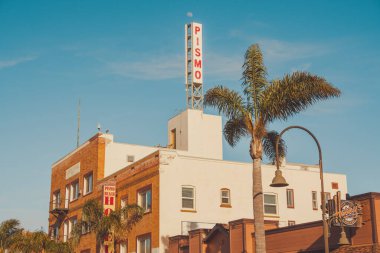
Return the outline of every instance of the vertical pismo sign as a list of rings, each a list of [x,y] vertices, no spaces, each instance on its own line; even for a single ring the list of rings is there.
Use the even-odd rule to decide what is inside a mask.
[[[187,108],[203,110],[203,64],[202,34],[203,32],[202,24],[196,23],[185,24],[185,54],[186,58],[185,63],[185,75],[187,98]]]
[[[197,23],[192,23],[192,44],[193,48],[192,52],[193,66],[193,74],[192,78],[194,83],[198,83],[201,84],[203,83],[202,58],[202,25]]]
[[[114,185],[103,185],[103,195],[102,200],[104,215],[107,216],[113,211],[115,210],[116,194],[116,186]],[[105,253],[114,253],[114,237],[112,233],[110,233],[104,241],[104,249]]]

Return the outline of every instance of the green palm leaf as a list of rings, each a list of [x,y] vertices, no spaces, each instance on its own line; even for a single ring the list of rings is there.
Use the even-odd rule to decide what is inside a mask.
[[[266,121],[270,122],[276,119],[280,119],[284,120],[298,113],[319,100],[324,100],[333,97],[337,97],[341,94],[340,90],[334,87],[323,78],[306,72],[293,72],[295,73],[285,75],[284,79],[273,81],[263,93],[262,106],[262,114]]]

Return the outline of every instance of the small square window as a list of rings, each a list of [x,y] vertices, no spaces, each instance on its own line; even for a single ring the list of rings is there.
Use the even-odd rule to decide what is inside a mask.
[[[139,192],[138,193],[138,203],[143,209],[144,207],[145,213],[150,212],[152,207],[152,202],[151,189],[146,189],[148,190],[143,190]]]
[[[288,222],[288,226],[293,226],[297,223],[295,221],[289,220]]]
[[[332,189],[339,189],[339,184],[336,182],[332,182]]]
[[[134,162],[135,158],[133,155],[127,155],[127,162]]]

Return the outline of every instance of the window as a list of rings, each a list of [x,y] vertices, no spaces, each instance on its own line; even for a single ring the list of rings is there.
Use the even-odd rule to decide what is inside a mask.
[[[151,189],[147,189],[147,190],[140,191],[138,194],[138,203],[143,209],[144,207],[145,213],[150,212],[152,207],[151,193]]]
[[[51,239],[54,240],[58,240],[59,238],[59,227],[58,225],[54,225],[52,228],[51,233]]]
[[[288,226],[293,226],[297,223],[295,221],[289,220],[288,222]]]
[[[118,252],[123,253],[127,253],[127,243],[125,242],[121,242],[120,245],[120,251]]]
[[[93,174],[91,173],[84,176],[84,195],[91,193],[93,190]]]
[[[64,223],[64,235],[63,240],[65,243],[68,239],[69,223],[69,222],[67,219]]]
[[[61,199],[60,191],[58,190],[54,192],[53,195],[52,208],[55,209],[60,207]]]
[[[224,206],[229,206],[231,204],[230,199],[230,190],[228,189],[224,188],[222,189],[221,190],[221,205]]]
[[[65,208],[68,208],[69,206],[70,190],[69,184],[68,186],[67,184],[65,191]]]
[[[127,196],[123,197],[120,201],[120,208],[125,208],[123,207],[127,206],[128,202],[128,197]]]
[[[317,193],[316,191],[312,191],[312,206],[313,210],[318,210],[317,199]]]
[[[267,193],[265,194],[264,195],[264,213],[267,214],[272,215],[276,215],[278,214],[277,201],[277,195],[275,194],[271,194]]]
[[[185,209],[195,209],[195,188],[191,186],[182,186],[182,208]]]
[[[127,162],[134,162],[135,157],[132,155],[127,155]]]
[[[77,222],[77,218],[75,217],[71,218],[70,218],[68,226],[68,238],[72,237],[71,236],[71,232],[73,231],[74,227],[75,226]]]
[[[325,197],[325,203],[328,203],[328,199],[329,201],[331,199],[331,195],[330,192],[326,192],[324,193]]]
[[[70,185],[70,201],[74,201],[74,200],[78,199],[79,195],[79,182],[78,180],[74,182]]]
[[[170,133],[170,139],[169,148],[176,149],[176,130],[175,128],[171,130]]]
[[[286,190],[287,198],[287,207],[290,208],[294,208],[294,190],[292,189],[288,189]]]
[[[339,189],[339,186],[337,182],[333,182],[331,183],[332,185],[332,189]]]
[[[150,253],[151,251],[151,242],[150,235],[144,235],[146,236],[142,236],[138,237],[137,242],[137,253]]]

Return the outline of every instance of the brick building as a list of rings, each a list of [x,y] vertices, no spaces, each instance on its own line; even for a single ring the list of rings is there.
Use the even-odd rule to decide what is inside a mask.
[[[211,229],[200,229],[189,231],[189,235],[180,235],[169,238],[169,253],[238,253],[242,252],[251,253],[255,253],[254,240],[254,231],[253,220],[249,219],[242,219],[233,221],[226,224],[217,224]],[[346,228],[345,231],[350,245],[339,245],[340,234],[341,230],[338,226],[330,228],[329,245],[332,253],[376,253],[380,252],[380,193],[367,193],[359,195],[353,196],[349,199],[361,202],[363,213],[361,227],[353,228]],[[324,252],[323,229],[321,220],[297,225],[279,228],[275,228],[275,224],[266,223],[266,244],[268,253],[289,252]]]
[[[168,139],[167,147],[151,147],[114,142],[112,134],[98,133],[76,149],[60,159],[52,165],[49,225],[51,236],[58,240],[66,241],[76,221],[81,218],[81,208],[86,200],[95,198],[101,200],[103,184],[116,184],[116,209],[127,203],[137,203],[145,208],[145,213],[141,222],[131,231],[127,243],[117,246],[117,252],[144,252],[163,253],[169,250],[169,237],[177,235],[186,235],[191,231],[202,228],[204,233],[218,224],[226,224],[230,221],[245,218],[233,226],[250,226],[248,221],[254,218],[252,212],[252,164],[223,160],[222,141],[222,117],[205,114],[201,111],[188,109],[169,120],[167,133]],[[273,188],[268,187],[274,175],[275,166],[262,164],[265,217],[268,227],[280,227],[314,221],[320,219],[320,184],[318,167],[313,165],[286,163],[281,169],[289,184],[289,188]],[[326,197],[340,190],[343,196],[347,193],[346,176],[341,174],[324,173]],[[77,252],[96,252],[95,235],[84,234]],[[219,226],[217,231],[222,231],[224,226]],[[247,237],[245,243],[252,239]],[[211,235],[207,240],[215,238]]]

